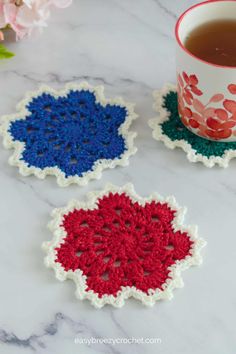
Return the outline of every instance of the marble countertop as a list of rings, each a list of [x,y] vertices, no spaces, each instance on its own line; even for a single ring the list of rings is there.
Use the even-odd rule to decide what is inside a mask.
[[[34,90],[43,82],[57,88],[70,81],[80,82],[85,79],[94,84],[104,84],[107,97],[122,95],[126,99],[137,103],[136,110],[140,117],[132,127],[139,133],[136,143],[139,152],[130,160],[130,167],[104,171],[102,180],[90,182],[84,189],[74,186],[62,189],[58,187],[54,178],[41,181],[33,177],[21,178],[16,168],[9,166],[7,162],[10,153],[1,147],[0,158],[0,225],[1,229],[0,264],[0,352],[4,354],[26,354],[30,353],[61,354],[91,353],[118,354],[170,354],[174,353],[189,354],[234,354],[236,343],[235,329],[236,293],[235,273],[236,251],[235,222],[236,194],[235,170],[236,162],[232,161],[229,168],[225,170],[217,168],[207,169],[200,164],[190,164],[181,150],[169,151],[164,145],[153,140],[147,123],[155,114],[152,109],[152,91],[167,82],[175,82],[175,54],[173,28],[178,15],[188,6],[197,2],[187,0],[74,0],[74,4],[65,11],[57,11],[52,15],[50,27],[38,38],[8,44],[16,54],[15,59],[0,62],[0,114],[14,113],[16,104],[27,90]],[[204,261],[202,267],[191,268],[183,274],[185,288],[175,291],[173,301],[159,302],[152,308],[147,308],[131,299],[121,310],[108,307],[96,311],[88,302],[79,302],[74,295],[74,284],[69,281],[62,283],[56,280],[53,271],[45,268],[43,262],[44,255],[41,249],[42,242],[52,237],[46,227],[51,210],[55,207],[64,206],[70,198],[83,198],[88,191],[102,188],[106,182],[122,185],[126,182],[133,182],[137,192],[146,197],[154,190],[164,196],[175,195],[179,203],[188,207],[186,223],[199,225],[199,233],[209,244],[203,251]],[[75,338],[160,338],[161,342],[154,344],[113,345],[109,344],[75,344]]]

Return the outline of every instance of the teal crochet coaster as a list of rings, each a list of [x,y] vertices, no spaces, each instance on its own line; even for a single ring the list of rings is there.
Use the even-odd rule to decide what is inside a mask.
[[[194,134],[185,127],[181,121],[178,112],[178,105],[176,87],[173,85],[168,84],[160,91],[154,92],[154,100],[155,98],[154,109],[159,113],[159,117],[149,121],[149,125],[153,130],[153,136],[156,140],[163,141],[166,146],[171,149],[182,148],[187,153],[187,157],[190,162],[202,162],[207,167],[212,167],[216,165],[227,168],[231,159],[236,157],[236,142],[221,142],[211,141],[200,137]]]

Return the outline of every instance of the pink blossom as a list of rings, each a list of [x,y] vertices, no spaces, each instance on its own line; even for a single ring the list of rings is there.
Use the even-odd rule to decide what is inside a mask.
[[[72,4],[72,0],[0,0],[0,29],[4,27],[9,24],[16,33],[17,40],[27,36],[30,36],[33,32],[38,31],[47,26],[47,21],[50,16],[50,11],[52,7],[64,8]]]

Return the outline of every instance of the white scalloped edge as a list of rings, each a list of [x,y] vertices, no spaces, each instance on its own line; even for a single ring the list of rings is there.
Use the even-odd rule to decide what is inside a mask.
[[[183,282],[181,276],[182,271],[194,265],[199,265],[203,262],[199,251],[205,246],[206,242],[202,239],[198,237],[198,233],[197,226],[182,226],[186,209],[179,207],[174,197],[169,197],[165,199],[155,193],[148,198],[143,198],[137,195],[132,184],[127,184],[122,187],[115,186],[111,184],[107,184],[104,190],[100,191],[95,191],[88,193],[86,202],[71,200],[66,207],[52,210],[52,220],[48,226],[53,235],[53,240],[43,243],[42,248],[48,254],[45,258],[45,263],[46,267],[54,269],[57,280],[64,281],[68,279],[74,280],[76,287],[76,297],[81,300],[88,299],[97,308],[101,308],[106,304],[112,305],[119,308],[125,304],[125,300],[132,297],[140,301],[147,306],[153,306],[157,300],[170,299],[173,297],[173,289],[183,287]],[[65,242],[64,239],[67,235],[65,231],[62,227],[63,216],[76,209],[92,210],[98,208],[97,201],[104,196],[109,194],[110,192],[122,194],[125,193],[131,198],[133,202],[138,202],[142,207],[148,202],[154,201],[162,203],[168,203],[171,209],[176,211],[172,224],[174,231],[178,231],[187,232],[189,237],[194,242],[191,251],[191,256],[187,256],[184,260],[178,261],[174,265],[169,268],[170,272],[170,277],[164,285],[162,291],[158,289],[154,291],[150,289],[147,294],[133,287],[123,287],[117,294],[117,296],[109,295],[105,295],[99,298],[97,294],[91,290],[86,291],[86,277],[81,270],[71,271],[65,271],[60,263],[56,262],[56,253],[55,249]]]
[[[117,166],[127,166],[129,163],[129,157],[137,152],[137,149],[134,145],[134,139],[137,135],[137,133],[129,131],[129,128],[133,120],[139,116],[134,111],[134,104],[126,102],[120,97],[112,99],[106,99],[104,95],[104,86],[98,86],[94,87],[85,82],[79,84],[71,83],[67,84],[64,89],[57,91],[47,86],[41,86],[36,92],[28,92],[25,97],[17,106],[17,114],[6,115],[1,118],[1,122],[0,133],[3,137],[3,144],[6,149],[14,149],[14,153],[9,159],[9,164],[18,167],[21,175],[25,176],[34,175],[40,179],[44,179],[48,175],[56,175],[58,186],[65,187],[74,183],[84,187],[91,179],[100,179],[104,169],[110,168],[114,168]],[[70,176],[66,178],[65,173],[57,167],[47,168],[42,169],[35,167],[29,167],[21,158],[25,144],[18,141],[14,141],[8,131],[11,123],[17,120],[21,120],[31,113],[26,108],[32,99],[44,93],[48,93],[56,98],[67,95],[72,90],[82,90],[84,89],[94,93],[97,102],[104,106],[108,104],[121,106],[126,108],[127,112],[127,116],[125,122],[118,128],[118,133],[123,136],[127,150],[122,154],[120,158],[110,159],[100,159],[94,163],[93,170],[83,173],[82,177],[76,176]]]
[[[166,84],[162,90],[158,91],[154,91],[153,95],[155,102],[153,106],[154,110],[159,113],[159,117],[149,120],[149,125],[153,130],[152,134],[154,139],[164,142],[165,146],[170,149],[181,148],[187,155],[188,160],[194,163],[199,162],[203,163],[206,167],[211,168],[217,165],[223,168],[228,168],[230,160],[236,157],[236,150],[230,149],[226,151],[222,157],[216,156],[207,157],[197,152],[189,143],[184,140],[176,140],[172,141],[168,136],[164,134],[161,124],[166,121],[168,121],[170,116],[170,112],[164,107],[164,99],[168,93],[172,92],[176,92],[176,86],[171,84]]]

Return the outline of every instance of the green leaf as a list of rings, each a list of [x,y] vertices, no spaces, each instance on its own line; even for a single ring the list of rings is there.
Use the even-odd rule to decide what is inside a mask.
[[[6,59],[10,58],[14,56],[14,53],[11,52],[7,50],[7,48],[2,44],[0,44],[0,59]]]

